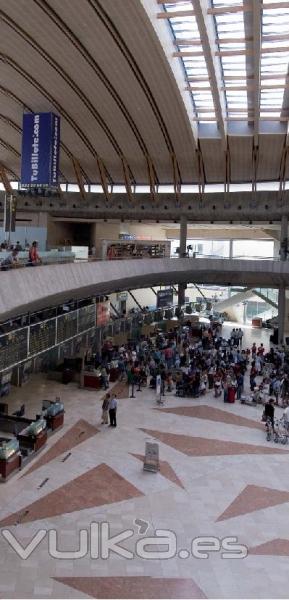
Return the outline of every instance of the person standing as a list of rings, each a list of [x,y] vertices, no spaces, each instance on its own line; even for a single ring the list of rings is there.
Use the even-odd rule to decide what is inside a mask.
[[[117,405],[117,400],[115,395],[110,399],[109,404],[109,410],[110,426],[112,427],[116,427],[117,425],[116,419]]]
[[[111,394],[107,393],[104,398],[102,405],[102,420],[101,424],[108,424],[108,414],[110,399],[110,395]]]
[[[31,266],[35,266],[42,263],[42,261],[39,255],[38,248],[38,243],[37,241],[33,241],[31,247],[29,248],[28,265]]]
[[[264,411],[265,418],[270,421],[273,430],[274,432],[274,416],[275,410],[274,405],[275,403],[273,398],[271,398],[268,400],[270,401],[265,404]]]
[[[243,374],[240,372],[237,378],[237,399],[240,400],[243,392],[244,380]]]

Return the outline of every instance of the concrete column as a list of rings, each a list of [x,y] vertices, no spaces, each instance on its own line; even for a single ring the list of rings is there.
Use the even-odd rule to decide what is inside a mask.
[[[230,239],[229,242],[229,258],[232,259],[233,257],[233,239]]]
[[[273,254],[273,258],[276,259],[280,258],[280,241],[274,240]]]
[[[182,215],[180,221],[180,257],[185,257],[187,252],[187,219],[186,217]]]
[[[286,301],[285,286],[283,285],[279,287],[278,300],[278,344],[284,344],[285,317],[286,305]],[[288,217],[285,215],[283,215],[281,221],[280,244],[280,260],[285,261],[287,258],[288,234]]]
[[[288,235],[288,217],[285,215],[283,215],[281,220],[281,224],[280,245],[280,260],[286,260],[287,258]]]
[[[179,255],[181,259],[182,258],[186,257],[187,251],[187,219],[186,217],[182,215],[180,221],[180,251]],[[186,284],[179,284],[178,287],[178,306],[180,306],[184,305],[185,301],[185,296]]]
[[[285,319],[286,298],[285,291],[285,286],[284,284],[280,286],[278,296],[278,344],[283,344],[284,342]]]

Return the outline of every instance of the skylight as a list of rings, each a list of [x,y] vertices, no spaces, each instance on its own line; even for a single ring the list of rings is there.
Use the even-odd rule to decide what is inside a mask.
[[[246,58],[245,51],[246,46],[245,41],[244,16],[243,11],[215,14],[215,21],[216,27],[218,48],[221,54],[220,58],[222,67],[224,87],[226,100],[227,112],[227,117],[231,117],[235,118],[239,116],[244,117],[248,116],[248,101],[246,88],[247,84]],[[243,3],[238,0],[212,0],[212,8],[218,8],[237,7]],[[239,88],[234,91],[234,87]],[[230,79],[233,75],[234,79]]]
[[[281,118],[284,95],[284,91],[287,81],[287,77],[289,58],[289,40],[281,39],[288,36],[289,8],[280,6],[280,1],[275,9],[265,7],[269,4],[268,0],[264,0],[263,5],[262,30],[261,69],[261,85],[260,116],[263,118]],[[272,1],[276,5],[276,0]],[[275,78],[270,78],[273,74]]]
[[[218,92],[225,95],[227,120],[238,118],[253,121],[256,101],[260,97],[259,114],[262,120],[285,120],[289,109],[285,109],[284,93],[289,84],[289,3],[284,0],[263,0],[259,5],[259,0],[254,0],[250,3],[240,0],[207,0],[208,8],[208,15],[212,15],[215,23],[216,39],[216,59],[220,61],[222,73],[222,83]],[[168,18],[175,39],[176,55],[182,61],[195,110],[196,118],[199,122],[217,121],[214,102],[209,75],[194,10],[194,0],[176,0],[163,4],[164,11],[172,16]],[[256,14],[257,1],[260,8],[261,36],[260,61],[260,83],[258,66],[255,59],[254,32],[258,31],[258,9]]]
[[[187,12],[193,9],[192,1],[185,0],[182,2],[168,2],[162,3],[165,11],[173,14],[169,20],[173,33],[175,39],[176,51],[181,53],[180,58],[183,64],[186,76],[188,86],[194,106],[196,118],[199,122],[216,121],[216,117],[215,110],[205,58],[202,54],[202,45],[199,31],[195,16],[187,16]],[[189,52],[191,56],[185,56],[184,52]],[[172,16],[177,13],[178,16]]]

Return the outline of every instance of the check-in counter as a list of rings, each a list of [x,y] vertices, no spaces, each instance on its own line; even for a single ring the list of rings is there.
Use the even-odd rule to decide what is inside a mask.
[[[64,406],[60,399],[56,399],[56,401],[51,401],[47,400],[43,401],[42,407],[43,409],[42,413],[42,417],[46,420],[48,430],[53,431],[58,429],[63,426],[64,422]]]
[[[20,468],[22,459],[20,452],[18,440],[15,438],[11,440],[7,439],[2,440],[0,447],[0,475],[3,480],[6,480],[9,475]]]
[[[87,389],[93,389],[97,390],[101,389],[101,376],[99,372],[93,371],[85,371],[84,370],[82,379],[83,381],[83,387]]]
[[[46,444],[47,438],[47,429],[46,422],[43,418],[33,422],[27,427],[20,432],[17,436],[19,443],[21,449],[26,449],[31,451],[36,452],[42,448]]]

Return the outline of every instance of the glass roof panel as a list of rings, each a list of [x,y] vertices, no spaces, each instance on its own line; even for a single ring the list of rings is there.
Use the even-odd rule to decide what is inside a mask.
[[[212,119],[217,120],[216,117],[213,98],[209,84],[209,76],[204,56],[198,54],[202,46],[199,30],[195,16],[182,16],[179,14],[168,19],[174,38],[179,42],[176,46],[176,50],[182,52],[190,52],[197,56],[183,56],[179,58],[182,62],[195,111],[196,118],[204,123],[208,118],[211,122]],[[169,13],[181,12],[194,9],[191,2],[184,0],[184,2],[164,2],[163,5],[164,10]],[[199,42],[199,47],[195,45],[186,45],[181,41],[187,39]],[[198,81],[198,76],[205,77],[206,81]],[[206,108],[210,110],[204,114],[200,111]],[[195,81],[190,81],[193,77]]]
[[[223,84],[226,102],[227,116],[252,118],[253,112],[253,98],[254,74],[250,52],[246,55],[245,50],[253,47],[250,41],[244,41],[247,36],[252,36],[252,13],[243,10],[235,12],[224,12],[213,17],[215,23],[217,47],[221,54],[219,58],[222,70]],[[262,31],[260,61],[260,117],[277,118],[281,116],[284,100],[285,85],[289,83],[289,10],[288,3],[281,0],[262,0]],[[194,8],[191,0],[175,1],[163,2],[163,9],[172,15],[168,20],[176,42],[176,50],[182,52],[190,52],[193,56],[182,56],[181,58],[197,119],[205,121],[205,112],[209,120],[215,117],[214,101],[209,83],[210,81],[205,58],[197,53],[203,48],[195,16],[186,13]],[[246,0],[208,0],[208,4],[215,8],[225,8],[243,5]],[[250,107],[250,116],[248,117],[248,107]],[[190,39],[197,43],[190,43]],[[272,7],[276,3],[276,8]]]
[[[269,0],[263,0],[262,27],[261,64],[261,85],[260,108],[260,117],[276,118],[281,115],[283,105],[285,85],[286,85],[289,60],[289,39],[278,39],[278,36],[288,34],[289,26],[289,8],[278,1],[276,8],[265,8],[269,4]],[[278,75],[277,79],[264,78],[264,75]],[[271,35],[276,36],[276,40],[270,40],[266,39],[266,35]],[[272,0],[274,4],[277,4],[276,0]],[[276,85],[283,87],[276,88]],[[269,48],[270,52],[266,52]],[[274,109],[270,111],[267,109]]]
[[[225,78],[231,75],[238,75],[238,81],[234,83],[237,86],[245,86],[247,74],[246,67],[246,54],[228,54],[237,50],[241,51],[245,51],[245,38],[244,15],[243,11],[226,13],[220,15],[216,14],[214,18],[215,22],[218,45],[218,51],[227,53],[220,56],[224,84],[227,109],[227,117],[230,113],[230,109],[234,107],[248,109],[247,90],[238,90],[226,89],[227,86],[233,87],[231,82]],[[212,0],[212,6],[215,8],[239,6],[243,2],[240,0]],[[230,41],[222,43],[225,38]],[[238,105],[234,102],[238,98]],[[247,115],[244,112],[243,117]]]

